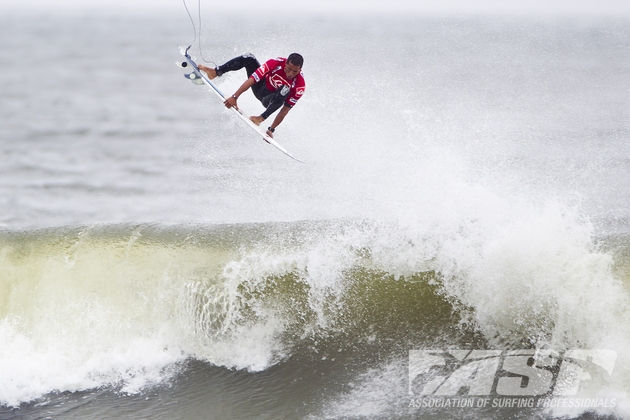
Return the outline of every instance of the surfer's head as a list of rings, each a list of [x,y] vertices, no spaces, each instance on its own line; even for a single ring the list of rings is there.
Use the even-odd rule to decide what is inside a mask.
[[[288,56],[287,61],[301,68],[303,65],[304,60],[302,56],[297,53],[293,53]]]
[[[285,65],[285,73],[288,78],[291,79],[295,78],[300,72],[304,61],[303,57],[297,53],[293,53],[288,56],[287,61]]]

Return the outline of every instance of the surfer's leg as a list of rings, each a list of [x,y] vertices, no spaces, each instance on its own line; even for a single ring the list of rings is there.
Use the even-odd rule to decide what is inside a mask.
[[[204,65],[202,64],[198,64],[198,68],[206,74],[210,80],[216,79],[217,75],[216,68],[212,68]]]
[[[263,99],[268,96],[272,94],[272,92],[271,92],[267,89],[265,80],[263,79],[253,85],[251,89],[255,97],[261,102],[263,102]]]
[[[286,85],[272,93],[267,95],[261,99],[262,104],[267,109],[260,115],[266,119],[270,116],[276,111],[284,104],[287,97],[290,91],[290,87],[286,86]]]
[[[217,76],[221,76],[223,74],[227,72],[239,70],[245,68],[247,72],[247,76],[250,77],[260,66],[260,64],[253,54],[246,54],[241,56],[233,58],[224,64],[219,66],[215,69]]]

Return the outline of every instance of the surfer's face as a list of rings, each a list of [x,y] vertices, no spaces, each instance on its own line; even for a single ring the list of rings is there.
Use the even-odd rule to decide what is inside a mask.
[[[292,63],[288,61],[287,61],[284,68],[286,76],[290,79],[292,79],[296,77],[300,72],[302,67],[298,66],[297,66]]]

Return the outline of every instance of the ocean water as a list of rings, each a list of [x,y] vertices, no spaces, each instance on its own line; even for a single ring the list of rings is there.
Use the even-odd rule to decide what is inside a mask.
[[[305,56],[306,93],[276,132],[276,139],[306,164],[298,164],[255,137],[206,90],[183,79],[178,48],[194,40],[190,22],[182,7],[181,13],[138,15],[117,12],[44,15],[10,12],[0,18],[0,419],[275,419],[406,418],[501,419],[630,418],[630,22],[627,18],[513,17],[329,16],[203,15],[203,29],[192,50],[198,61],[220,62],[249,51],[262,60],[296,51]],[[450,352],[450,366],[465,358],[479,368],[425,393],[444,370],[423,371],[419,358],[429,349],[435,358]],[[564,368],[579,359],[584,362],[568,384],[576,386],[573,405],[510,406],[510,401],[538,401],[559,395]],[[231,73],[217,81],[228,94],[241,84],[245,75]],[[246,112],[259,113],[261,107],[248,93],[238,101]],[[501,385],[515,378],[521,382],[509,394]],[[491,387],[480,392],[475,386],[488,376]],[[480,368],[499,359],[501,366],[487,372]],[[475,406],[486,397],[500,406]],[[520,371],[509,364],[525,354]]]

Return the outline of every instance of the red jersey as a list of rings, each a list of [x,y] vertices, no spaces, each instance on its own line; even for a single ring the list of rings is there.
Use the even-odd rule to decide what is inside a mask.
[[[284,70],[287,59],[279,57],[267,61],[258,68],[251,76],[258,82],[264,79],[266,84],[266,88],[271,92],[273,92],[285,85],[289,87],[290,91],[284,104],[290,107],[294,106],[304,93],[305,87],[305,81],[301,71],[293,80],[288,79]]]

